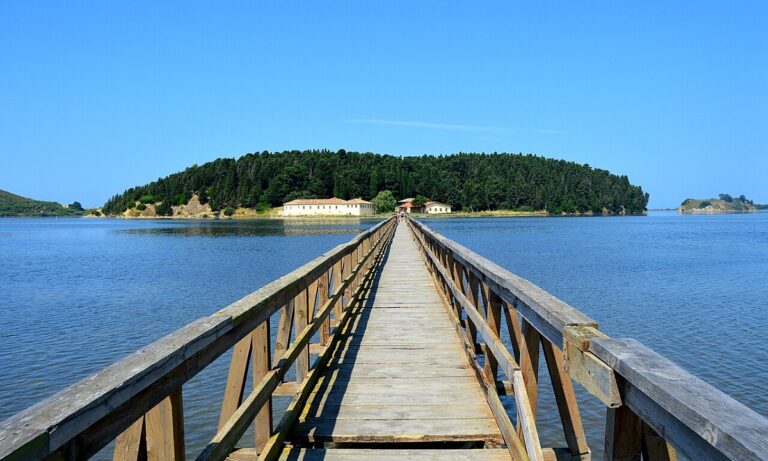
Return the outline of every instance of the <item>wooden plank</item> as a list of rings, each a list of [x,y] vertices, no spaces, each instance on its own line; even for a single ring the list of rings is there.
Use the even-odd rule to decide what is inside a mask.
[[[461,327],[459,318],[456,314],[452,314],[453,320],[453,325],[460,338],[466,358],[471,365],[478,383],[481,387],[485,395],[487,403],[496,421],[503,439],[507,445],[507,449],[512,458],[518,460],[527,461],[529,458],[522,441],[517,434],[506,410],[500,400],[495,388],[495,383],[489,382],[487,374],[481,369],[475,360],[476,347],[475,340],[468,337],[467,332]],[[475,301],[475,306],[479,308],[479,302]]]
[[[145,419],[143,415],[125,431],[118,436],[116,440],[113,456],[113,461],[139,461],[140,451],[143,457],[146,455],[145,428]],[[142,444],[144,444],[143,451],[142,451]]]
[[[545,338],[541,338],[541,343],[548,369],[558,410],[563,428],[566,441],[571,454],[579,457],[590,454],[583,427],[573,386],[565,368],[563,353]]]
[[[616,375],[613,369],[592,353],[582,351],[571,343],[566,341],[564,350],[565,366],[570,378],[579,383],[593,395],[599,399],[607,406],[613,408],[620,406],[622,401],[618,386]]]
[[[270,323],[267,320],[254,330],[252,336],[252,346],[253,368],[252,375],[253,383],[260,383],[266,377],[270,370],[271,359],[270,352]],[[254,418],[255,440],[255,446],[258,450],[265,445],[272,433],[272,398],[268,397],[264,402]]]
[[[323,320],[328,317],[336,302],[352,279],[350,278],[340,285],[334,295],[318,312],[313,323],[307,326],[298,333],[296,339],[285,352],[274,368],[266,373],[259,384],[254,389],[246,400],[237,410],[199,456],[198,461],[223,459],[229,454],[240,437],[255,416],[263,407],[292,363],[297,359],[301,351],[305,349],[314,332],[319,329]],[[305,399],[309,388],[317,378],[317,368],[308,373],[307,378],[299,388],[291,404],[295,406]],[[273,457],[276,444],[281,443],[285,435],[283,428],[283,432],[279,431],[269,438],[264,448],[263,452]],[[318,359],[317,367],[321,367],[333,351],[328,347]],[[286,417],[294,418],[295,411],[291,406],[281,422],[283,427],[287,424]],[[339,335],[337,330],[332,337],[334,343]],[[372,256],[373,251],[367,255]],[[344,316],[348,316],[347,310]]]
[[[589,347],[592,352],[625,379],[624,403],[628,406],[661,436],[670,442],[681,453],[689,459],[732,459],[749,460],[768,459],[768,420],[757,413],[694,376],[634,339],[593,339]]]
[[[248,363],[250,359],[252,344],[252,335],[248,335],[237,343],[234,347],[227,378],[220,416],[217,430],[219,430],[234,413],[242,401],[245,388],[248,368]]]
[[[643,423],[642,428],[643,435],[642,438],[642,454],[644,460],[653,461],[676,461],[677,457],[674,448],[647,424]]]
[[[539,349],[541,336],[537,330],[527,321],[523,319],[522,326],[522,331],[521,358],[520,367],[522,372],[522,376],[530,404],[533,418],[534,423],[536,418],[538,390],[538,379]]]
[[[371,419],[382,420],[400,420],[413,419],[417,420],[436,419],[454,420],[463,419],[476,419],[481,415],[487,415],[487,419],[493,418],[485,402],[479,403],[474,403],[467,404],[458,404],[450,406],[440,405],[420,405],[416,404],[410,405],[351,405],[330,403],[309,405],[302,414],[301,420],[314,419],[321,419],[338,420],[342,419],[361,420]]]
[[[312,442],[375,443],[452,442],[466,442],[473,441],[503,443],[494,418],[488,419],[462,419],[458,420],[436,419],[383,419],[357,420],[340,419],[336,420],[320,419],[313,419],[311,423],[304,422],[296,425],[292,437],[295,441],[305,439]]]
[[[318,358],[313,369],[308,374],[298,392],[289,404],[274,434],[269,440],[259,455],[259,460],[269,460],[274,459],[281,453],[283,444],[291,428],[299,417],[301,412],[310,396],[310,392],[334,352],[333,347],[342,333],[348,321],[353,315],[355,304],[358,303],[358,299],[363,289],[358,289],[351,298],[349,303],[342,311],[341,317],[339,317],[339,328],[330,336],[328,348]],[[329,315],[331,310],[337,303],[331,299],[318,315],[318,320],[321,321],[323,317]],[[336,295],[341,295],[346,287],[346,282],[334,290]],[[369,256],[373,254],[382,242],[386,240],[386,236],[380,239],[370,252]],[[371,267],[366,275],[367,278],[371,276],[374,266]],[[376,257],[377,262],[381,260],[382,252],[381,250]],[[313,328],[319,327],[315,322]],[[381,249],[385,249],[385,245],[381,245]],[[305,334],[309,332],[305,328]]]
[[[605,442],[604,461],[641,461],[641,443],[642,431],[641,420],[630,409],[625,406],[615,408],[608,408],[606,418]]]
[[[396,460],[419,461],[512,461],[506,449],[393,449],[385,450],[356,448],[312,449],[286,448],[282,453],[279,459],[283,461],[392,461]],[[229,461],[255,461],[256,455],[253,449],[248,448],[237,451],[230,456]]]
[[[309,310],[308,289],[298,295],[294,301],[295,310],[294,319],[294,333],[297,338],[309,323]],[[309,363],[310,361],[308,345],[301,349],[296,360],[296,381],[300,383],[304,380],[309,370]]]
[[[184,433],[182,399],[181,389],[179,389],[150,410],[145,417],[146,448],[148,461],[183,461],[185,453],[184,444]]]
[[[291,340],[291,331],[295,313],[295,299],[292,299],[281,309],[279,318],[273,358],[273,366],[276,366],[282,358],[290,344]]]
[[[597,327],[597,322],[530,282],[516,275],[461,245],[446,238],[432,230],[422,223],[415,220],[408,220],[411,224],[426,234],[441,247],[448,249],[454,258],[481,280],[491,285],[492,290],[498,294],[503,300],[509,303],[520,301],[519,307],[524,316],[528,308],[542,320],[541,326],[535,325],[540,332],[546,335],[553,344],[562,347],[562,332],[565,327],[571,325],[584,325]],[[529,318],[530,322],[535,324],[537,319]],[[544,328],[546,323],[551,328]]]

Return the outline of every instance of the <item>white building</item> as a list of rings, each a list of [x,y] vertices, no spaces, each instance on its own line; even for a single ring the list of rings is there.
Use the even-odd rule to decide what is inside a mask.
[[[335,197],[327,199],[297,199],[284,203],[281,215],[286,216],[328,215],[336,215],[357,216],[374,214],[374,205],[370,202],[358,198],[349,200],[343,200]]]
[[[429,214],[451,213],[452,209],[451,205],[440,202],[435,201],[425,202],[424,211]]]

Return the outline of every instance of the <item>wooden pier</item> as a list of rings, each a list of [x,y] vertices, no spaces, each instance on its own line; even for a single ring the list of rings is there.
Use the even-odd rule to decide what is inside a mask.
[[[611,339],[599,330],[597,322],[539,288],[409,218],[399,224],[393,217],[211,316],[202,318],[52,397],[0,423],[0,460],[77,460],[90,458],[114,440],[114,460],[182,460],[186,458],[182,385],[226,351],[233,350],[217,432],[196,460],[425,460],[586,460],[592,457],[581,422],[573,382],[578,383],[606,405],[606,436],[598,450],[607,460],[675,460],[678,452],[691,459],[768,459],[768,420],[683,370],[633,339]],[[539,375],[548,372],[567,446],[541,447],[536,422]],[[287,409],[273,422],[272,399],[278,394],[292,397]],[[500,403],[502,395],[513,396],[514,412]],[[539,370],[540,355],[547,369]]]

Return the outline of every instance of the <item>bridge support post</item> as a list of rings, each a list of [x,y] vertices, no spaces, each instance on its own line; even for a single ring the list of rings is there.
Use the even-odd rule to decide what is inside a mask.
[[[182,392],[180,388],[164,399],[117,437],[113,457],[113,461],[137,461],[141,460],[154,461],[184,461],[185,452],[184,445],[183,410]]]

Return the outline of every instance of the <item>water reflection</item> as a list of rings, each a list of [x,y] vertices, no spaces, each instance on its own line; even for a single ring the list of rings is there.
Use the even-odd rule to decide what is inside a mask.
[[[338,234],[355,234],[375,224],[379,220],[365,219],[324,220],[268,219],[257,220],[203,221],[184,220],[169,222],[161,222],[154,221],[152,226],[117,229],[116,233],[132,235],[191,237],[245,237]]]

